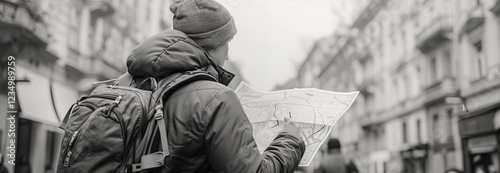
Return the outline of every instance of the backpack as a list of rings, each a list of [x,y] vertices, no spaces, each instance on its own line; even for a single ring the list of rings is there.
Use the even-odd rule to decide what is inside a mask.
[[[83,97],[71,106],[60,126],[65,132],[61,145],[58,167],[58,172],[62,173],[85,172],[137,172],[163,166],[165,157],[169,157],[168,143],[165,121],[163,117],[163,101],[177,89],[189,83],[199,80],[207,80],[216,81],[212,76],[203,71],[193,71],[189,72],[177,73],[157,82],[154,78],[147,78],[137,84],[133,83],[130,75],[119,80],[115,79],[113,85],[102,85],[95,88],[89,96]],[[162,151],[151,152],[154,145],[160,145]],[[154,144],[153,139],[159,135],[161,144]]]

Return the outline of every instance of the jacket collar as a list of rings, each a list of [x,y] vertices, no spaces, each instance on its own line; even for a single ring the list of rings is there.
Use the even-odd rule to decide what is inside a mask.
[[[205,53],[206,58],[207,58],[210,63],[211,64],[207,67],[206,71],[215,78],[216,78],[218,82],[226,86],[230,85],[229,84],[235,76],[235,74],[221,67],[212,60],[210,55],[207,53]]]

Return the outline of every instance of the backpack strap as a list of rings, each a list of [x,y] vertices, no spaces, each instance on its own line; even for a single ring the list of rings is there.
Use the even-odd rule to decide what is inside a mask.
[[[113,84],[113,85],[120,86],[127,86],[127,87],[132,85],[133,77],[132,75],[131,75],[127,72],[123,74],[117,78]]]
[[[160,134],[160,138],[162,149],[162,151],[155,152],[150,154],[142,155],[140,164],[132,164],[127,170],[131,172],[135,172],[147,169],[159,167],[164,165],[164,158],[170,155],[168,144],[168,138],[166,128],[166,121],[164,117],[163,107],[164,103],[163,101],[169,97],[174,91],[192,82],[201,80],[218,81],[206,72],[205,71],[197,70],[198,71],[193,71],[174,74],[158,82],[158,89],[153,93],[152,98],[152,103],[154,107],[155,111],[154,118],[156,122],[156,125]],[[148,139],[152,139],[150,136]],[[155,134],[153,132],[153,137]]]
[[[70,108],[67,112],[64,118],[61,122],[59,126],[60,129],[65,130],[66,130],[66,125],[71,115],[71,114],[73,111],[78,102],[73,104],[72,104]]]

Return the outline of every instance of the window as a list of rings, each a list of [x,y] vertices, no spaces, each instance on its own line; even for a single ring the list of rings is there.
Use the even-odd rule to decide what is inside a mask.
[[[486,64],[485,57],[483,49],[482,41],[478,41],[472,45],[475,48],[476,54],[473,58],[473,63],[475,66],[475,76],[474,74],[475,79],[480,79],[486,76]]]
[[[420,145],[422,137],[421,136],[421,124],[420,120],[417,120],[416,123],[417,139],[417,143],[419,143]]]
[[[442,131],[439,118],[438,114],[434,114],[436,115],[433,115],[433,123],[432,121],[433,125],[434,139],[435,142],[440,142],[438,141],[442,138],[443,134],[442,136]]]
[[[452,126],[453,128],[453,114],[452,109],[448,109],[447,112],[446,130],[446,140],[448,141],[452,141],[453,133]]]
[[[421,65],[422,66],[421,64],[416,64],[415,67],[416,75],[419,81],[423,81],[420,83],[425,83],[425,79],[424,75],[425,77],[424,72],[423,74],[421,67],[422,69]],[[419,88],[421,85],[423,84],[419,84]]]
[[[407,143],[408,142],[407,127],[407,123],[405,122],[403,122],[402,126],[403,140],[403,144]]]
[[[410,85],[408,85],[408,79],[406,75],[403,75],[400,81],[400,95],[402,99],[402,101],[405,101],[409,94],[409,91]]]
[[[70,11],[69,20],[69,40],[68,38],[69,46],[70,46],[76,49],[77,49],[78,45],[79,31],[79,21],[80,16],[79,12],[75,7],[71,7]]]
[[[448,50],[445,50],[444,55],[444,61],[443,65],[444,69],[444,76],[446,77],[451,76],[452,72],[452,66],[451,57],[451,53],[450,49],[446,49]]]
[[[430,79],[429,84],[431,85],[435,83],[433,82],[436,82],[438,78],[437,77],[437,61],[435,56],[431,56],[429,60],[429,76],[430,74],[429,79]]]

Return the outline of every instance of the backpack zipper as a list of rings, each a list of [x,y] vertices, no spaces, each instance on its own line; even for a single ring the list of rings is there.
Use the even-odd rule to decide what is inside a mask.
[[[66,154],[66,156],[64,159],[63,165],[64,167],[68,167],[69,165],[70,158],[72,154],[72,151],[74,143],[76,140],[77,134],[78,134],[81,127],[88,119],[88,117],[87,116],[83,123],[80,124],[72,135],[71,139],[69,140],[67,146],[68,146]],[[89,108],[93,113],[96,109],[96,106],[90,103],[80,101],[80,102],[77,103],[77,106],[83,106]]]
[[[90,98],[102,98],[106,99],[113,100],[117,99],[118,96],[117,95],[107,94],[101,94],[97,95],[91,95],[87,97],[87,99]]]
[[[140,118],[141,123],[140,126],[141,135],[140,135],[142,138],[142,133],[143,127],[146,123],[147,117],[149,110],[148,111],[144,102],[144,100],[141,94],[137,91],[138,89],[133,88],[121,87],[117,86],[113,86],[113,88],[117,88],[131,91],[135,93],[139,98],[143,112],[142,111],[142,116]]]
[[[125,152],[126,152],[126,148],[127,136],[128,136],[127,131],[125,124],[125,120],[123,118],[123,114],[119,111],[115,109],[117,104],[118,105],[122,98],[122,96],[120,95],[111,103],[116,105],[112,107],[110,108],[113,109],[108,111],[114,111],[116,116],[117,116],[119,123],[120,124],[123,136],[123,152]],[[126,157],[126,154],[124,153],[124,158]],[[122,159],[124,160],[126,159]]]
[[[73,134],[68,144],[68,148],[65,159],[64,160],[63,166],[65,167],[69,167],[70,160],[73,153],[72,151],[75,145],[75,143],[79,136],[78,133],[80,132],[81,128],[85,122],[87,122],[88,118],[89,117],[87,117],[82,124],[79,125],[77,129]],[[86,98],[99,98],[110,99],[114,99],[113,103],[111,104],[115,103],[116,105],[121,101],[122,97],[121,95],[117,96],[111,95],[92,95]],[[124,140],[125,138],[123,145],[125,145],[126,135],[127,135],[124,122],[122,115],[119,111],[118,111],[114,109],[109,111],[114,111],[117,116],[118,119],[121,127],[122,134],[124,135]],[[97,108],[97,106],[89,102],[85,102],[81,101],[77,103],[77,106],[82,106],[86,107],[90,109],[91,109],[93,113]]]
[[[74,132],[69,142],[68,147],[68,151],[64,160],[64,167],[68,167],[69,166],[69,162],[71,157],[74,144],[78,136],[79,131],[78,130]]]
[[[123,152],[124,152],[123,156],[123,160],[125,160],[127,151],[125,150],[127,146],[126,147],[127,137],[128,136],[126,127],[125,122],[125,121],[123,118],[123,114],[119,111],[116,109],[115,109],[118,104],[120,103],[123,98],[120,94],[119,96],[115,97],[115,99],[111,104],[111,106],[108,115],[109,118],[109,114],[112,110],[114,112],[119,122],[123,136]],[[142,99],[141,100],[142,102]]]
[[[142,135],[142,130],[144,122],[144,118],[147,117],[147,113],[148,111],[144,102],[144,100],[141,94],[139,94],[137,90],[132,88],[123,87],[115,86],[110,86],[111,88],[115,88],[127,90],[131,91],[136,94],[139,98],[143,112],[142,114],[144,114],[140,117],[141,125],[140,123],[141,137]],[[123,160],[126,160],[126,158],[128,154],[127,150],[128,146],[126,146],[127,138],[128,135],[126,129],[125,122],[122,116],[122,113],[113,109],[113,110],[117,116],[117,117],[122,128],[122,133],[124,136],[123,144],[124,150],[123,148],[124,153],[123,156],[124,156]],[[89,96],[89,98],[93,97],[111,99],[116,99],[111,103],[119,103],[123,97],[120,95],[118,96],[109,94],[105,95],[101,94],[102,95],[93,95]]]
[[[142,96],[136,89],[123,87],[115,87],[113,88],[117,88],[131,91],[135,93],[139,98],[143,112],[141,113],[143,114],[140,118],[141,123],[139,129],[141,133],[140,132],[141,139],[142,137],[142,132],[143,126],[146,122],[144,121],[147,119],[148,111],[150,111],[146,109],[146,104],[145,106],[144,100]],[[122,162],[123,164],[126,163],[126,158],[129,153],[127,151],[128,146],[125,145],[126,144],[126,140],[124,140],[124,154],[123,153],[124,158],[124,162]],[[130,140],[132,141],[132,137]],[[123,117],[119,117],[122,118],[123,120]],[[136,136],[133,134],[132,134],[132,135]],[[135,152],[134,150],[133,152]]]

